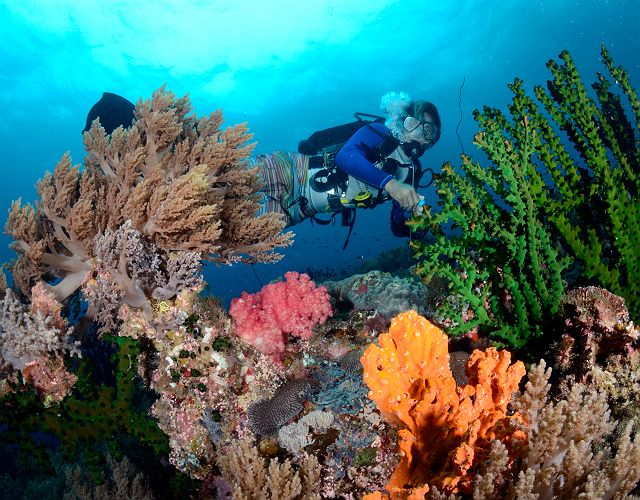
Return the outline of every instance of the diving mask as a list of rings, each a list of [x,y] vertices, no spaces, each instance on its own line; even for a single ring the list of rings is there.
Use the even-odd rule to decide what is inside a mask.
[[[422,126],[422,135],[424,139],[428,142],[433,142],[437,136],[438,132],[438,127],[434,122],[425,120],[426,121],[421,121],[416,118],[411,116],[407,116],[404,121],[404,127],[407,132],[412,132],[416,130]]]

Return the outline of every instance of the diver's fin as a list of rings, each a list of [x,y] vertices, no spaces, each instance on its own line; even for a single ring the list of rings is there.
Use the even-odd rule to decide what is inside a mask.
[[[88,114],[85,127],[83,133],[89,130],[95,118],[99,118],[101,124],[109,135],[110,134],[120,125],[126,128],[131,126],[134,119],[134,112],[135,106],[128,100],[116,94],[108,92],[104,92],[101,99],[93,105]]]

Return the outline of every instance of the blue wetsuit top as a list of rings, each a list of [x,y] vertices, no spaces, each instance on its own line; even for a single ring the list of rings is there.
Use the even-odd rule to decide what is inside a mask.
[[[375,167],[367,158],[367,154],[383,142],[387,138],[392,136],[389,130],[383,123],[376,122],[362,127],[356,132],[352,136],[344,145],[336,156],[335,161],[336,165],[345,172],[354,177],[378,188],[383,189],[389,181],[395,177]]]

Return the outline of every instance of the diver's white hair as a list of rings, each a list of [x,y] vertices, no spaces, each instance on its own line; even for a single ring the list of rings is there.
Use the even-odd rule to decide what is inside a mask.
[[[389,129],[394,137],[400,139],[403,132],[403,119],[407,114],[412,100],[409,94],[405,92],[389,92],[382,96],[380,107],[387,115],[385,124]]]

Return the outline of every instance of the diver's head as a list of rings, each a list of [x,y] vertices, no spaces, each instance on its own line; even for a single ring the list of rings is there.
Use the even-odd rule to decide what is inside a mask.
[[[432,147],[440,138],[441,123],[438,111],[435,105],[428,101],[421,100],[412,102],[406,115],[403,120],[403,130],[405,140],[416,140],[425,146],[425,149]]]
[[[388,117],[385,123],[394,137],[404,144],[411,144],[408,148],[412,151],[411,157],[419,157],[439,140],[440,136],[441,123],[438,111],[435,105],[425,100],[412,100],[409,95],[403,92],[399,93],[391,92],[382,97],[381,108],[388,113]]]

